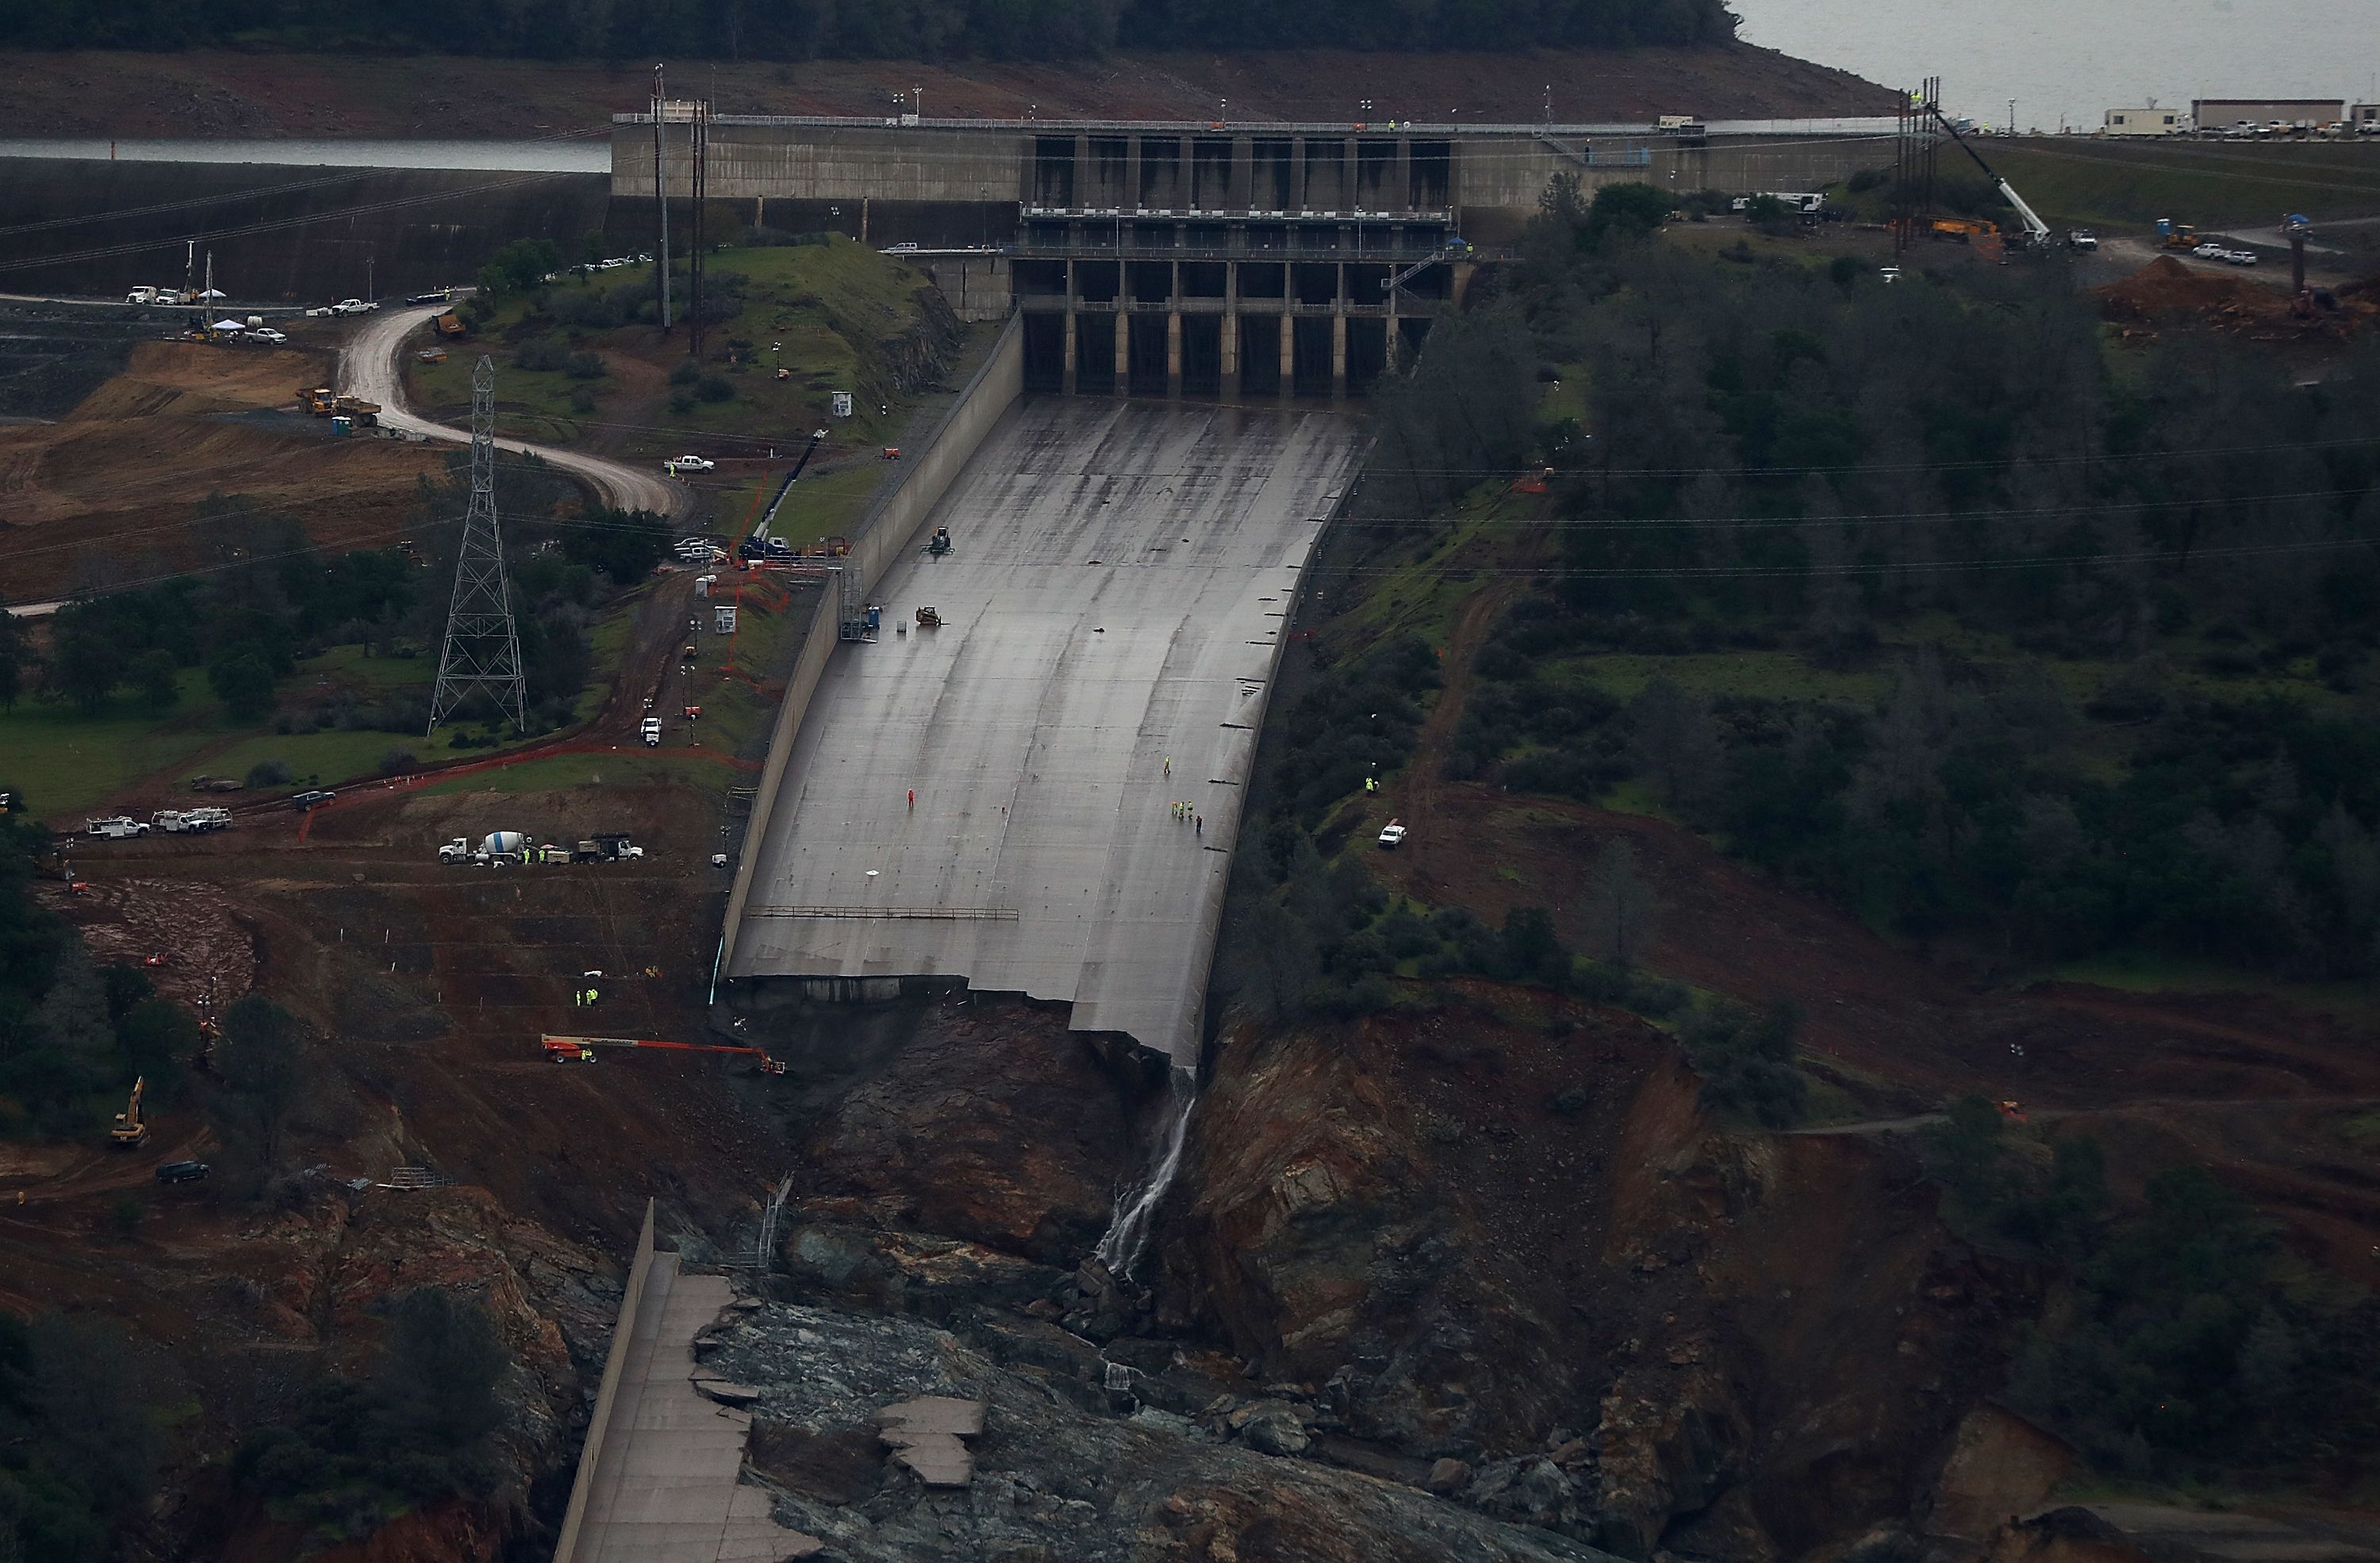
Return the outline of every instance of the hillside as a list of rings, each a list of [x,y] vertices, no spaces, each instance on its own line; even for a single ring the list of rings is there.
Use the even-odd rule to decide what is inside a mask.
[[[1712,46],[1422,54],[1306,50],[1235,54],[1120,52],[1097,60],[1057,64],[822,60],[791,64],[673,60],[673,82],[699,83],[722,113],[880,115],[892,108],[892,93],[919,88],[929,116],[1213,118],[1226,99],[1232,120],[1345,120],[1368,98],[1379,117],[1536,120],[1549,85],[1557,120],[1647,120],[1665,112],[1744,118],[1891,113],[1893,94],[1847,73],[1741,42]],[[612,113],[639,108],[650,94],[650,67],[588,63],[199,50],[167,54],[7,50],[0,53],[12,90],[0,100],[0,136],[372,136],[441,138],[542,135],[598,130]]]

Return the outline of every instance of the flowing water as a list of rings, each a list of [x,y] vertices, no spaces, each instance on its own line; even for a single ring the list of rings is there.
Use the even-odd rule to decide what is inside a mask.
[[[2107,108],[2157,105],[2187,111],[2192,98],[2323,98],[2380,103],[2380,65],[2371,42],[2380,10],[2372,0],[2006,0],[1963,5],[1912,4],[1908,0],[1732,0],[1744,41],[1848,70],[1890,87],[1908,88],[1928,75],[1942,77],[1946,110],[1996,127],[2007,125],[2012,98],[2019,127],[2097,128]]]
[[[1178,1171],[1184,1148],[1187,1125],[1196,1102],[1196,1075],[1190,1071],[1175,1067],[1169,1075],[1164,1128],[1144,1178],[1119,1192],[1111,1226],[1094,1251],[1111,1275],[1127,1278],[1143,1256],[1156,1209]]]

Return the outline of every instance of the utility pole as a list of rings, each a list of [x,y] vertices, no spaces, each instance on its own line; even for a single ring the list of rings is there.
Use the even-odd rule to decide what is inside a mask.
[[[525,733],[525,673],[511,605],[494,498],[494,368],[491,357],[483,356],[472,372],[473,433],[470,462],[471,493],[460,545],[447,629],[431,709],[430,733],[474,691],[485,691]]]
[[[690,134],[691,173],[693,205],[689,255],[690,277],[688,313],[688,351],[698,362],[704,350],[705,256],[705,203],[707,197],[707,164],[709,102],[701,99],[694,104]]]
[[[653,74],[654,165],[659,233],[656,273],[659,289],[659,324],[665,334],[671,328],[670,275],[663,125],[666,104],[663,65],[656,63]]]

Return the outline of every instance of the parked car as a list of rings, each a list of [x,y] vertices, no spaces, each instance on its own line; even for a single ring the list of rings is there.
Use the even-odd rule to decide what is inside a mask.
[[[644,718],[640,725],[640,735],[645,746],[660,746],[662,726],[660,719],[652,717]]]
[[[1393,820],[1378,834],[1378,843],[1381,849],[1393,850],[1400,846],[1406,838],[1408,830],[1400,822]]]
[[[2221,258],[2228,263],[2239,266],[2253,266],[2260,263],[2260,257],[2255,251],[2245,249],[2232,249],[2226,252]]]
[[[2089,229],[2077,229],[2070,232],[2066,239],[2070,247],[2078,251],[2095,251],[2100,248],[2095,235]]]
[[[688,473],[710,472],[715,468],[715,462],[697,455],[687,454],[670,458],[663,463],[664,470],[673,475],[681,475]]]
[[[282,344],[288,340],[286,334],[273,328],[265,327],[252,329],[247,333],[249,340],[257,341],[272,344]]]
[[[443,305],[450,302],[450,296],[447,290],[438,289],[413,295],[406,301],[412,306],[433,305]]]
[[[169,1184],[205,1180],[212,1170],[208,1164],[194,1160],[178,1160],[163,1164],[156,1168],[154,1175],[158,1182]]]
[[[332,313],[346,315],[377,310],[381,307],[377,301],[367,301],[349,297],[331,307]]]
[[[298,811],[309,811],[334,799],[336,795],[334,791],[315,789],[300,793],[290,799],[290,806]]]
[[[2203,259],[2220,259],[2228,253],[2228,247],[2213,242],[2205,242],[2195,247],[2190,251],[2193,257]]]

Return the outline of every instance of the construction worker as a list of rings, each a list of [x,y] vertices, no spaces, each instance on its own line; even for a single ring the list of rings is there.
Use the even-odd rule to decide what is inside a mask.
[[[1196,817],[1196,834],[1201,838],[1203,837],[1203,815]]]
[[[1163,769],[1165,776],[1170,777],[1172,769],[1172,763],[1170,756],[1164,757]]]

